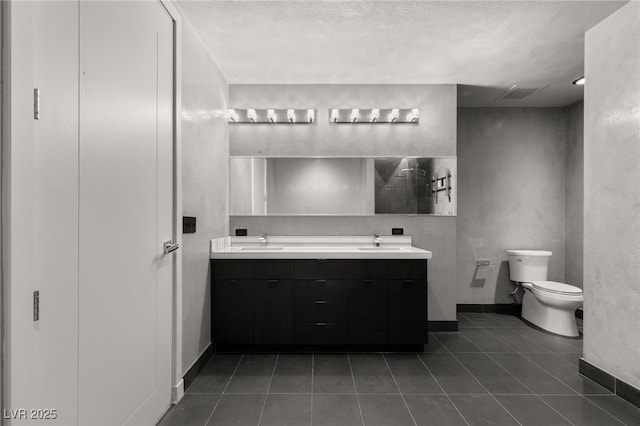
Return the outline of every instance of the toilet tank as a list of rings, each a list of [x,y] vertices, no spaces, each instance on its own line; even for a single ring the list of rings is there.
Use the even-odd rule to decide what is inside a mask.
[[[549,260],[552,254],[550,251],[536,250],[506,250],[508,256],[510,280],[518,282],[546,281],[547,277]]]

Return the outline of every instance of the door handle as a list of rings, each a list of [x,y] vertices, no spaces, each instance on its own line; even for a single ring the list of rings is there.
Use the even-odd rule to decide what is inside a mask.
[[[175,241],[168,240],[170,241],[165,241],[163,245],[164,247],[164,253],[167,254],[168,254],[177,250],[180,248],[179,244],[174,242]]]

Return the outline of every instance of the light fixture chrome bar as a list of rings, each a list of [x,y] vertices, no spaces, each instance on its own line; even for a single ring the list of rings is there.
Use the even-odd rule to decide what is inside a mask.
[[[329,110],[329,123],[336,123],[363,124],[418,124],[420,112],[418,108],[375,108],[371,109],[355,108],[333,108]]]
[[[254,124],[314,124],[316,120],[316,109],[293,109],[289,108],[285,109],[271,108],[264,109],[256,108],[252,108],[242,109],[236,108],[234,109],[229,109],[227,113],[228,122],[232,124],[246,124],[244,123]]]

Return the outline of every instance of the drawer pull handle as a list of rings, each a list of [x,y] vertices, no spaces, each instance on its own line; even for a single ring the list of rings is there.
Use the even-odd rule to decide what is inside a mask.
[[[318,304],[326,304],[326,300],[316,300],[315,303]]]
[[[317,325],[315,326],[326,326],[327,324],[328,323],[320,322],[315,324]]]
[[[317,280],[315,281],[319,284],[325,284],[326,282],[326,280]]]
[[[279,280],[272,279],[267,281],[269,282],[267,283],[272,284],[278,284],[279,282]]]
[[[412,284],[413,282],[414,281],[410,279],[406,279],[402,281],[406,284]]]
[[[368,279],[364,280],[361,281],[365,284],[373,284],[374,280]]]

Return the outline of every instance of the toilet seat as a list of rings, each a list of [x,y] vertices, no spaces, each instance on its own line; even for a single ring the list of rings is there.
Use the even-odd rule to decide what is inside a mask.
[[[563,295],[572,296],[582,296],[582,290],[578,287],[563,283],[556,282],[552,281],[532,281],[531,283],[533,288],[540,291]]]

